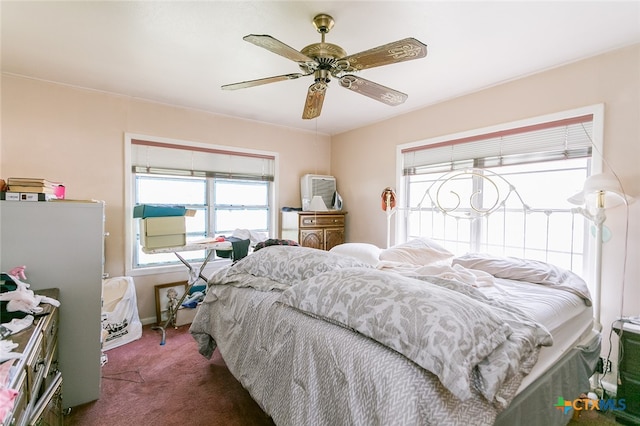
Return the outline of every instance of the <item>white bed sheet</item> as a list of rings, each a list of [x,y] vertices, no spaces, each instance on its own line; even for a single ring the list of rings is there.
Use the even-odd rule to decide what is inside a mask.
[[[552,346],[542,347],[537,362],[530,373],[523,380],[519,388],[518,392],[524,389],[552,366],[568,351],[590,335],[593,325],[593,309],[585,304],[581,298],[571,293],[531,283],[495,278],[494,286],[478,288],[487,296],[500,298],[517,307],[545,326],[552,335],[554,342]]]

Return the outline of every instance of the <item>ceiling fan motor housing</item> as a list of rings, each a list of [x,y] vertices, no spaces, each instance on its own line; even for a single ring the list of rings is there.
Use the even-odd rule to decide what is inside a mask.
[[[334,69],[337,60],[346,56],[346,52],[339,46],[329,43],[315,43],[305,47],[301,51],[301,53],[315,60],[315,63],[308,63],[300,64],[301,69],[306,73],[310,73],[319,70],[326,70],[330,71]]]

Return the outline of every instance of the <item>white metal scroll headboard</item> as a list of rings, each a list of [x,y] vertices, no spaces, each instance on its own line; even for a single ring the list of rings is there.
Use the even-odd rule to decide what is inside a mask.
[[[515,186],[502,176],[489,170],[471,168],[452,171],[443,175],[429,186],[416,206],[405,209],[406,219],[411,222],[409,238],[423,236],[439,240],[449,249],[454,252],[486,252],[499,255],[534,259],[552,263],[583,275],[584,239],[584,220],[573,212],[569,205],[564,209],[534,208],[527,204]]]

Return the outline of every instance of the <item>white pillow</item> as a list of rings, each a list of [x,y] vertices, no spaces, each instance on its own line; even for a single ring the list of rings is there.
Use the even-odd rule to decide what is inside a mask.
[[[382,249],[372,244],[366,243],[344,243],[331,248],[329,251],[338,255],[349,256],[353,257],[372,266],[376,266],[379,261],[379,256],[382,251]]]
[[[388,261],[404,263],[415,265],[428,265],[447,262],[455,256],[450,252],[434,241],[427,238],[417,238],[384,250],[383,249],[378,258],[382,261]]]

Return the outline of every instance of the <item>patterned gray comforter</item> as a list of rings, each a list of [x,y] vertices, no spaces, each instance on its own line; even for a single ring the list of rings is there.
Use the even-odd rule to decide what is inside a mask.
[[[522,378],[535,363],[540,345],[552,344],[548,332],[521,313],[496,301],[489,300],[471,286],[441,279],[421,277],[413,278],[376,270],[356,260],[312,249],[274,246],[259,251],[213,275],[204,301],[190,329],[203,355],[210,357],[217,345],[231,372],[278,425],[414,425],[493,424],[496,416],[513,398]]]

